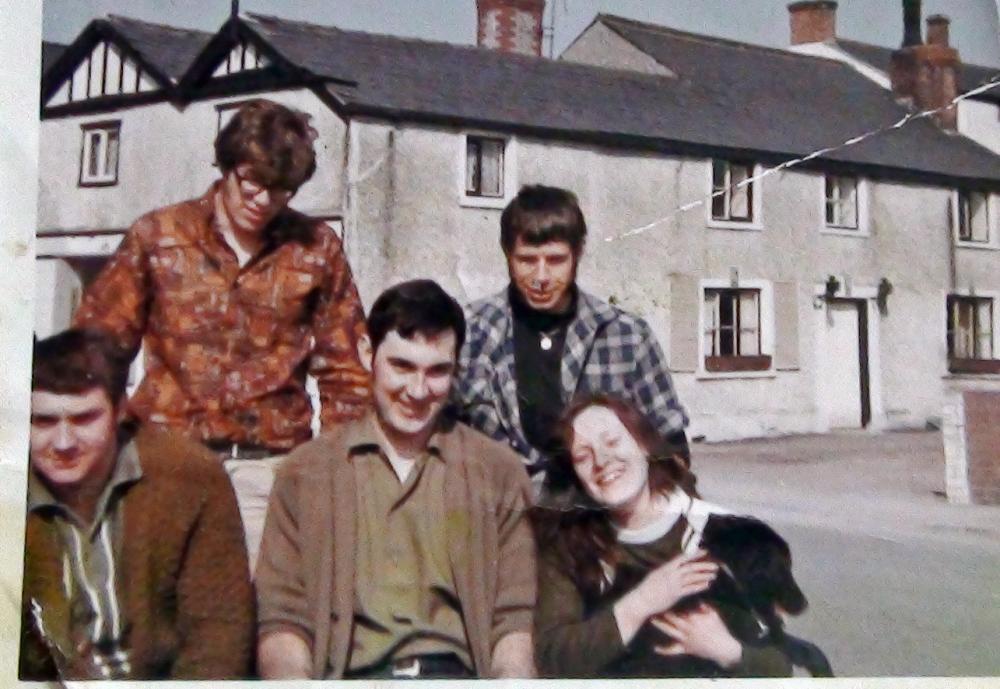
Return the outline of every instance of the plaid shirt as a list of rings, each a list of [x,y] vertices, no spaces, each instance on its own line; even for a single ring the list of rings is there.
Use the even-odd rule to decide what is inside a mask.
[[[562,399],[566,405],[576,396],[591,393],[609,393],[629,400],[648,416],[663,435],[684,429],[689,421],[677,398],[663,354],[650,328],[644,320],[610,305],[580,290],[576,315],[567,330],[561,367]],[[491,437],[507,442],[533,466],[545,461],[545,457],[527,441],[520,419],[513,342],[513,322],[507,290],[467,306],[468,333],[461,355],[460,372],[453,394],[460,418]]]
[[[358,359],[356,342],[366,332],[362,306],[338,237],[325,224],[287,209],[268,225],[265,248],[242,268],[214,224],[214,185],[203,197],[151,212],[137,221],[95,282],[86,291],[73,325],[108,331],[132,357],[143,342],[145,376],[129,403],[130,413],[149,424],[170,427],[198,440],[256,444],[279,450],[290,449],[311,436],[312,407],[304,385],[307,371],[318,381],[322,426],[360,416],[370,396],[368,375]]]

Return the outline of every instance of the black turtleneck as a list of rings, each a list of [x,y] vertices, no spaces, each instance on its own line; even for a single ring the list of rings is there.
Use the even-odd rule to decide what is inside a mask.
[[[521,424],[528,442],[545,455],[550,456],[558,447],[556,424],[564,409],[561,381],[561,362],[568,328],[576,314],[577,294],[574,287],[569,307],[559,314],[535,310],[526,303],[515,287],[509,286],[509,297],[512,309],[515,368]],[[551,347],[546,350],[541,347],[544,335],[551,339]]]

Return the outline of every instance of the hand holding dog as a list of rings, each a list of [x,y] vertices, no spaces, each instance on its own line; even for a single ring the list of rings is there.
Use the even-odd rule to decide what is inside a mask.
[[[651,622],[658,629],[673,639],[672,643],[654,647],[655,652],[663,656],[684,655],[692,655],[713,661],[724,668],[729,668],[739,662],[742,656],[742,646],[732,635],[714,607],[702,602],[696,609],[683,613],[663,613],[652,618]]]
[[[651,617],[669,610],[683,598],[706,590],[714,580],[718,570],[718,565],[705,559],[706,552],[699,551],[692,555],[679,555],[651,571],[638,586],[620,599],[614,606],[614,614],[624,643],[628,644],[645,621]]]

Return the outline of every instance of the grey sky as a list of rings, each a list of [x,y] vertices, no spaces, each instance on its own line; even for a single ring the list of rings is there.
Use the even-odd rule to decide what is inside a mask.
[[[549,0],[549,11],[556,10],[555,53],[559,52],[588,25],[597,12],[611,13],[685,30],[767,45],[786,46],[788,38],[787,0]],[[241,10],[275,15],[353,29],[461,43],[475,42],[475,0],[241,0]],[[43,33],[44,39],[70,43],[91,19],[112,13],[213,32],[228,16],[231,0],[43,0]],[[1000,0],[923,0],[924,16],[940,12],[952,17],[951,38],[965,62],[1000,66],[1000,25],[996,14]],[[838,11],[838,35],[887,46],[898,46],[902,35],[902,12],[900,0],[840,0]]]

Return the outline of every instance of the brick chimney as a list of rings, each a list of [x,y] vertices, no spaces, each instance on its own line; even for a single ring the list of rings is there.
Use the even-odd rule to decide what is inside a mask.
[[[958,52],[948,44],[948,18],[938,15],[928,18],[928,43],[920,42],[920,0],[903,0],[904,10],[904,38],[902,47],[893,52],[890,65],[890,77],[893,93],[902,101],[919,110],[933,110],[943,107],[957,96],[957,70],[960,63]],[[953,131],[957,129],[957,108],[953,106],[933,116],[941,127]]]
[[[791,45],[795,45],[835,40],[836,35],[836,12],[838,3],[832,0],[804,0],[788,4],[790,24]]]
[[[543,22],[545,0],[477,0],[477,44],[482,47],[486,47],[501,51],[540,56],[542,52]]]

